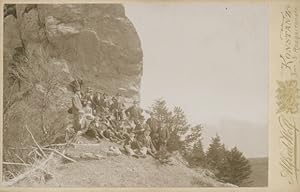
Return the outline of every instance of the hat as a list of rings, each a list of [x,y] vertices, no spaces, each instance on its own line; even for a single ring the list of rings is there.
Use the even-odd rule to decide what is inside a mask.
[[[72,90],[74,92],[80,91],[80,86],[76,81],[72,81],[69,85],[68,88]]]

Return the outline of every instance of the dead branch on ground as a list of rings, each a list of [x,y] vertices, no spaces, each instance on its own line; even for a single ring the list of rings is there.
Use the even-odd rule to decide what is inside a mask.
[[[3,162],[3,165],[19,165],[26,166],[30,166],[30,164],[24,163],[8,162]]]
[[[4,186],[11,186],[15,184],[23,179],[27,177],[36,171],[43,168],[48,162],[49,161],[52,159],[53,159],[53,153],[54,155],[53,151],[50,155],[37,166],[24,173],[19,175],[8,181],[3,183]]]
[[[44,157],[48,157],[46,155],[40,146],[35,139],[33,135],[29,129],[28,128],[26,123],[25,127],[26,129],[29,133],[34,142],[38,148],[41,152]]]
[[[66,156],[60,152],[54,149],[48,148],[43,148],[44,150],[48,150],[56,153],[66,159],[73,162],[77,162],[77,161],[71,158]]]

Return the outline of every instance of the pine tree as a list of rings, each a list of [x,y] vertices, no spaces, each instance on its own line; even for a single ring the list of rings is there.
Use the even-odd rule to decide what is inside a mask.
[[[220,166],[221,168],[221,163],[223,160],[225,156],[224,151],[224,149],[221,143],[221,139],[220,139],[219,135],[216,135],[216,137],[212,138],[211,144],[210,144],[206,154],[207,161],[209,168],[210,168],[214,171],[217,171],[218,173]]]
[[[205,166],[205,153],[203,149],[202,140],[202,131],[203,127],[202,125],[198,125],[191,128],[191,133],[188,135],[186,137],[184,141],[184,156],[191,166]]]
[[[226,153],[228,166],[227,168],[227,172],[228,174],[226,178],[223,178],[224,180],[225,181],[239,186],[246,181],[249,183],[252,181],[249,181],[249,176],[251,173],[251,166],[249,162],[243,154],[243,153],[239,151],[237,147],[235,147]]]
[[[216,176],[220,179],[224,181],[228,181],[229,177],[229,168],[228,159],[227,159],[229,151],[226,149],[224,144],[221,145],[221,149],[220,154],[221,152],[222,156],[221,162],[220,160],[217,170],[218,168],[218,173],[217,171]]]
[[[155,118],[161,123],[167,125],[167,126],[170,125],[170,121],[172,120],[172,112],[168,109],[166,101],[164,99],[160,98],[160,99],[155,100],[154,104],[151,106],[151,110],[154,114]]]
[[[179,107],[175,107],[173,110],[172,117],[169,123],[170,137],[167,144],[168,150],[172,152],[173,151],[182,150],[184,142],[182,138],[183,136],[188,130],[190,126],[187,121],[186,115],[185,115],[183,110]]]
[[[195,166],[200,166],[204,167],[205,165],[205,160],[206,158],[205,153],[203,149],[202,140],[200,137],[199,140],[195,143],[193,147],[193,150],[192,155],[193,153],[192,160],[192,165]]]
[[[184,136],[190,128],[190,126],[188,122],[185,114],[182,108],[178,107],[174,107],[174,109],[170,111],[165,100],[161,98],[157,99],[151,107],[151,111],[153,112],[155,117],[159,122],[161,126],[165,126],[169,131],[170,135],[170,137],[167,144],[167,148],[169,152],[178,151],[182,152],[182,151],[184,147],[184,139],[183,141]]]
[[[188,123],[186,116],[182,108],[178,107],[175,107],[173,111],[172,122],[171,120],[172,126],[172,130],[174,130],[180,135],[184,135],[188,130],[190,126]]]

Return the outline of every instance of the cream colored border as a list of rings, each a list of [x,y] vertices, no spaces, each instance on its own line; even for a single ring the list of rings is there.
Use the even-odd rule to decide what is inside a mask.
[[[254,0],[240,1],[236,0],[226,1],[211,1],[207,0],[197,1],[181,1],[177,0],[171,1],[161,1],[157,0],[145,1],[129,0],[125,1],[89,0],[86,1],[82,0],[47,0],[34,1],[32,0],[0,0],[1,4],[0,9],[3,10],[3,2],[18,3],[123,3],[174,3],[192,3],[196,4],[201,3],[211,3],[215,4],[220,3],[241,4],[245,4],[249,5],[254,4],[266,4],[269,8],[269,92],[269,171],[269,180],[268,187],[260,188],[179,188],[0,188],[0,192],[5,191],[77,191],[156,191],[189,191],[193,192],[212,191],[236,192],[239,191],[248,192],[252,191],[267,192],[292,192],[300,191],[300,175],[298,171],[298,183],[288,184],[288,177],[281,177],[282,168],[280,165],[280,152],[282,148],[282,144],[280,144],[280,132],[282,129],[278,121],[276,93],[277,85],[276,80],[283,80],[286,76],[283,77],[282,72],[280,56],[284,51],[284,44],[282,40],[280,40],[280,32],[282,16],[281,14],[287,5],[290,5],[293,9],[297,6],[299,23],[298,27],[299,35],[300,35],[300,1],[294,0],[274,0],[264,1]],[[3,60],[3,54],[2,49],[3,43],[3,12],[0,10],[0,19],[1,23],[0,40],[1,44],[0,53],[0,63],[2,64]],[[298,81],[298,88],[300,88],[300,49],[297,54],[298,59],[295,65],[298,76],[293,78]],[[298,131],[298,143],[296,143],[298,154],[296,154],[298,169],[300,164],[300,148],[299,144],[300,134]],[[0,113],[0,137],[1,145],[0,143],[1,155],[2,153],[2,129],[3,125],[2,118],[3,120],[2,113]],[[299,129],[300,125],[300,112],[294,115],[297,128]],[[2,94],[3,88],[2,77],[0,81],[1,105],[1,111],[3,104]],[[0,74],[2,75],[3,69],[1,64]],[[290,40],[295,43],[295,36]],[[2,154],[0,160],[2,161]],[[0,177],[2,173],[0,170]]]

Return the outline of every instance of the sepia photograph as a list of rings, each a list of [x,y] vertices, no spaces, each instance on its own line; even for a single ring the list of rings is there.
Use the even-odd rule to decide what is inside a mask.
[[[3,110],[2,185],[6,187],[146,187],[192,187],[196,188],[219,187],[231,188],[246,187],[268,187],[269,157],[269,58],[269,7],[265,4],[238,4],[222,3],[214,4],[142,3],[133,2],[120,4],[85,3],[67,4],[51,3],[43,4],[3,3]]]

